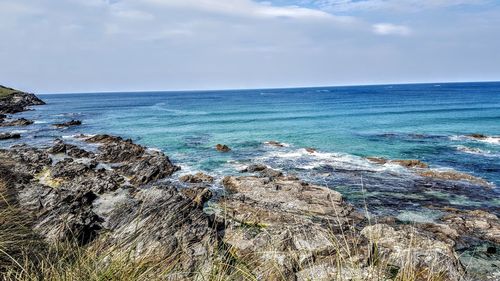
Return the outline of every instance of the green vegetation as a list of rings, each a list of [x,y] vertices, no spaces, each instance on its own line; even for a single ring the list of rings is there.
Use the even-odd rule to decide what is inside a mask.
[[[14,93],[19,92],[21,91],[14,89],[2,86],[1,84],[0,86],[0,99],[4,98]]]

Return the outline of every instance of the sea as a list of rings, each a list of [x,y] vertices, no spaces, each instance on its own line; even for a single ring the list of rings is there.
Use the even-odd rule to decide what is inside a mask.
[[[272,89],[168,92],[139,92],[38,94],[47,104],[16,115],[36,121],[33,126],[14,128],[0,128],[0,131],[16,131],[22,134],[22,140],[0,142],[2,148],[22,142],[38,146],[50,145],[56,138],[77,142],[79,134],[111,134],[129,138],[142,145],[163,151],[176,164],[183,169],[173,177],[200,171],[218,177],[212,189],[220,194],[224,192],[219,180],[228,175],[234,175],[250,164],[264,164],[312,183],[320,184],[341,192],[353,204],[375,214],[396,216],[402,220],[422,222],[435,220],[442,214],[436,205],[470,209],[484,209],[500,215],[500,97],[500,83],[447,83]],[[427,182],[410,170],[394,164],[375,164],[366,157],[381,157],[389,159],[417,159],[429,164],[433,170],[464,172],[483,179],[490,183],[491,187],[477,186],[465,183]],[[69,121],[73,119],[81,120],[83,125],[64,129],[55,128],[52,124]],[[231,152],[223,153],[214,150],[215,144],[226,144],[231,148]],[[481,134],[487,136],[481,139],[472,138],[469,134]],[[281,143],[280,147],[268,145],[269,140]]]

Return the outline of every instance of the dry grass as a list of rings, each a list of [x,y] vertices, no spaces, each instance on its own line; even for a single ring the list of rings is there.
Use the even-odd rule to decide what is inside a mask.
[[[5,87],[0,85],[0,99],[4,98],[14,93],[19,92],[18,90],[10,88]]]
[[[30,280],[174,280],[203,280],[212,281],[235,280],[258,280],[253,271],[253,263],[242,257],[237,257],[231,248],[220,245],[217,249],[209,269],[200,269],[200,273],[190,273],[180,272],[175,261],[158,257],[136,258],[130,253],[117,252],[108,246],[101,244],[98,240],[82,248],[73,242],[49,244],[32,232],[30,225],[30,216],[19,208],[15,199],[15,195],[9,188],[9,181],[0,181],[0,273],[3,280],[25,281]],[[330,261],[331,268],[335,268],[335,276],[332,280],[359,280],[436,281],[445,280],[441,272],[423,272],[413,266],[412,255],[404,257],[403,267],[396,267],[388,263],[378,252],[377,241],[373,240],[368,243],[368,249],[353,247],[357,241],[364,239],[358,232],[358,236],[343,232],[340,234],[331,232],[330,239],[337,248]],[[288,280],[273,263],[268,263],[268,270],[275,272],[272,280]],[[357,258],[361,252],[370,252],[369,266],[363,265]],[[6,170],[0,165],[1,178],[6,178]],[[278,247],[273,253],[279,254]],[[355,275],[362,271],[364,275]],[[331,224],[336,225],[338,221]]]

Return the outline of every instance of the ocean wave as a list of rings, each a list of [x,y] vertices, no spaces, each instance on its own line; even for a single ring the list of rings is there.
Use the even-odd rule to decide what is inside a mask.
[[[171,113],[175,115],[207,115],[208,113],[209,112],[199,111],[193,111],[177,109],[168,108],[166,104],[166,103],[161,102],[163,103],[158,103],[154,105],[150,106],[150,108],[154,110],[167,112]]]
[[[387,164],[385,165],[377,165],[362,157],[344,153],[325,152],[315,151],[311,152],[304,148],[298,148],[300,149],[276,150],[269,151],[263,155],[256,158],[256,160],[266,163],[271,163],[275,165],[306,170],[312,170],[326,166],[344,170],[380,172],[389,171],[400,173],[408,173],[406,169],[398,165]]]
[[[456,148],[458,151],[470,154],[479,155],[487,157],[499,157],[500,155],[500,153],[495,153],[489,150],[484,150],[479,148],[469,147],[461,145],[456,146]]]
[[[498,145],[500,145],[500,136],[494,136],[474,135],[454,135],[448,138],[452,141],[474,141],[491,144]]]

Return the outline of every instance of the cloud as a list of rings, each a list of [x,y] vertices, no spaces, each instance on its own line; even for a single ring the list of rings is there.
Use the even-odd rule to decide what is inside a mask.
[[[443,8],[463,5],[467,6],[480,5],[484,5],[492,2],[492,0],[308,0],[309,3],[317,6],[325,10],[343,12],[365,10],[382,10],[405,11],[415,11],[429,9]]]
[[[398,25],[387,23],[378,23],[380,24],[375,24],[373,25],[373,29],[374,33],[381,35],[394,35],[407,36],[411,34],[411,30],[409,27],[402,25]]]
[[[353,5],[357,2],[372,5],[370,9],[337,11],[322,9],[308,0],[270,0],[266,2],[247,0],[71,0],[63,1],[43,0],[2,0],[0,4],[0,30],[4,44],[0,44],[0,61],[9,67],[0,68],[1,83],[37,92],[148,90],[179,89],[250,88],[391,82],[404,81],[452,80],[458,77],[488,79],[500,76],[500,57],[495,55],[500,46],[500,20],[500,9],[493,7],[485,11],[478,9],[442,9],[435,13],[428,11],[413,11],[409,13],[385,13],[375,5],[398,5],[395,0],[335,1],[339,5]],[[436,0],[425,5],[451,5],[453,2]],[[412,0],[400,0],[408,4]]]

